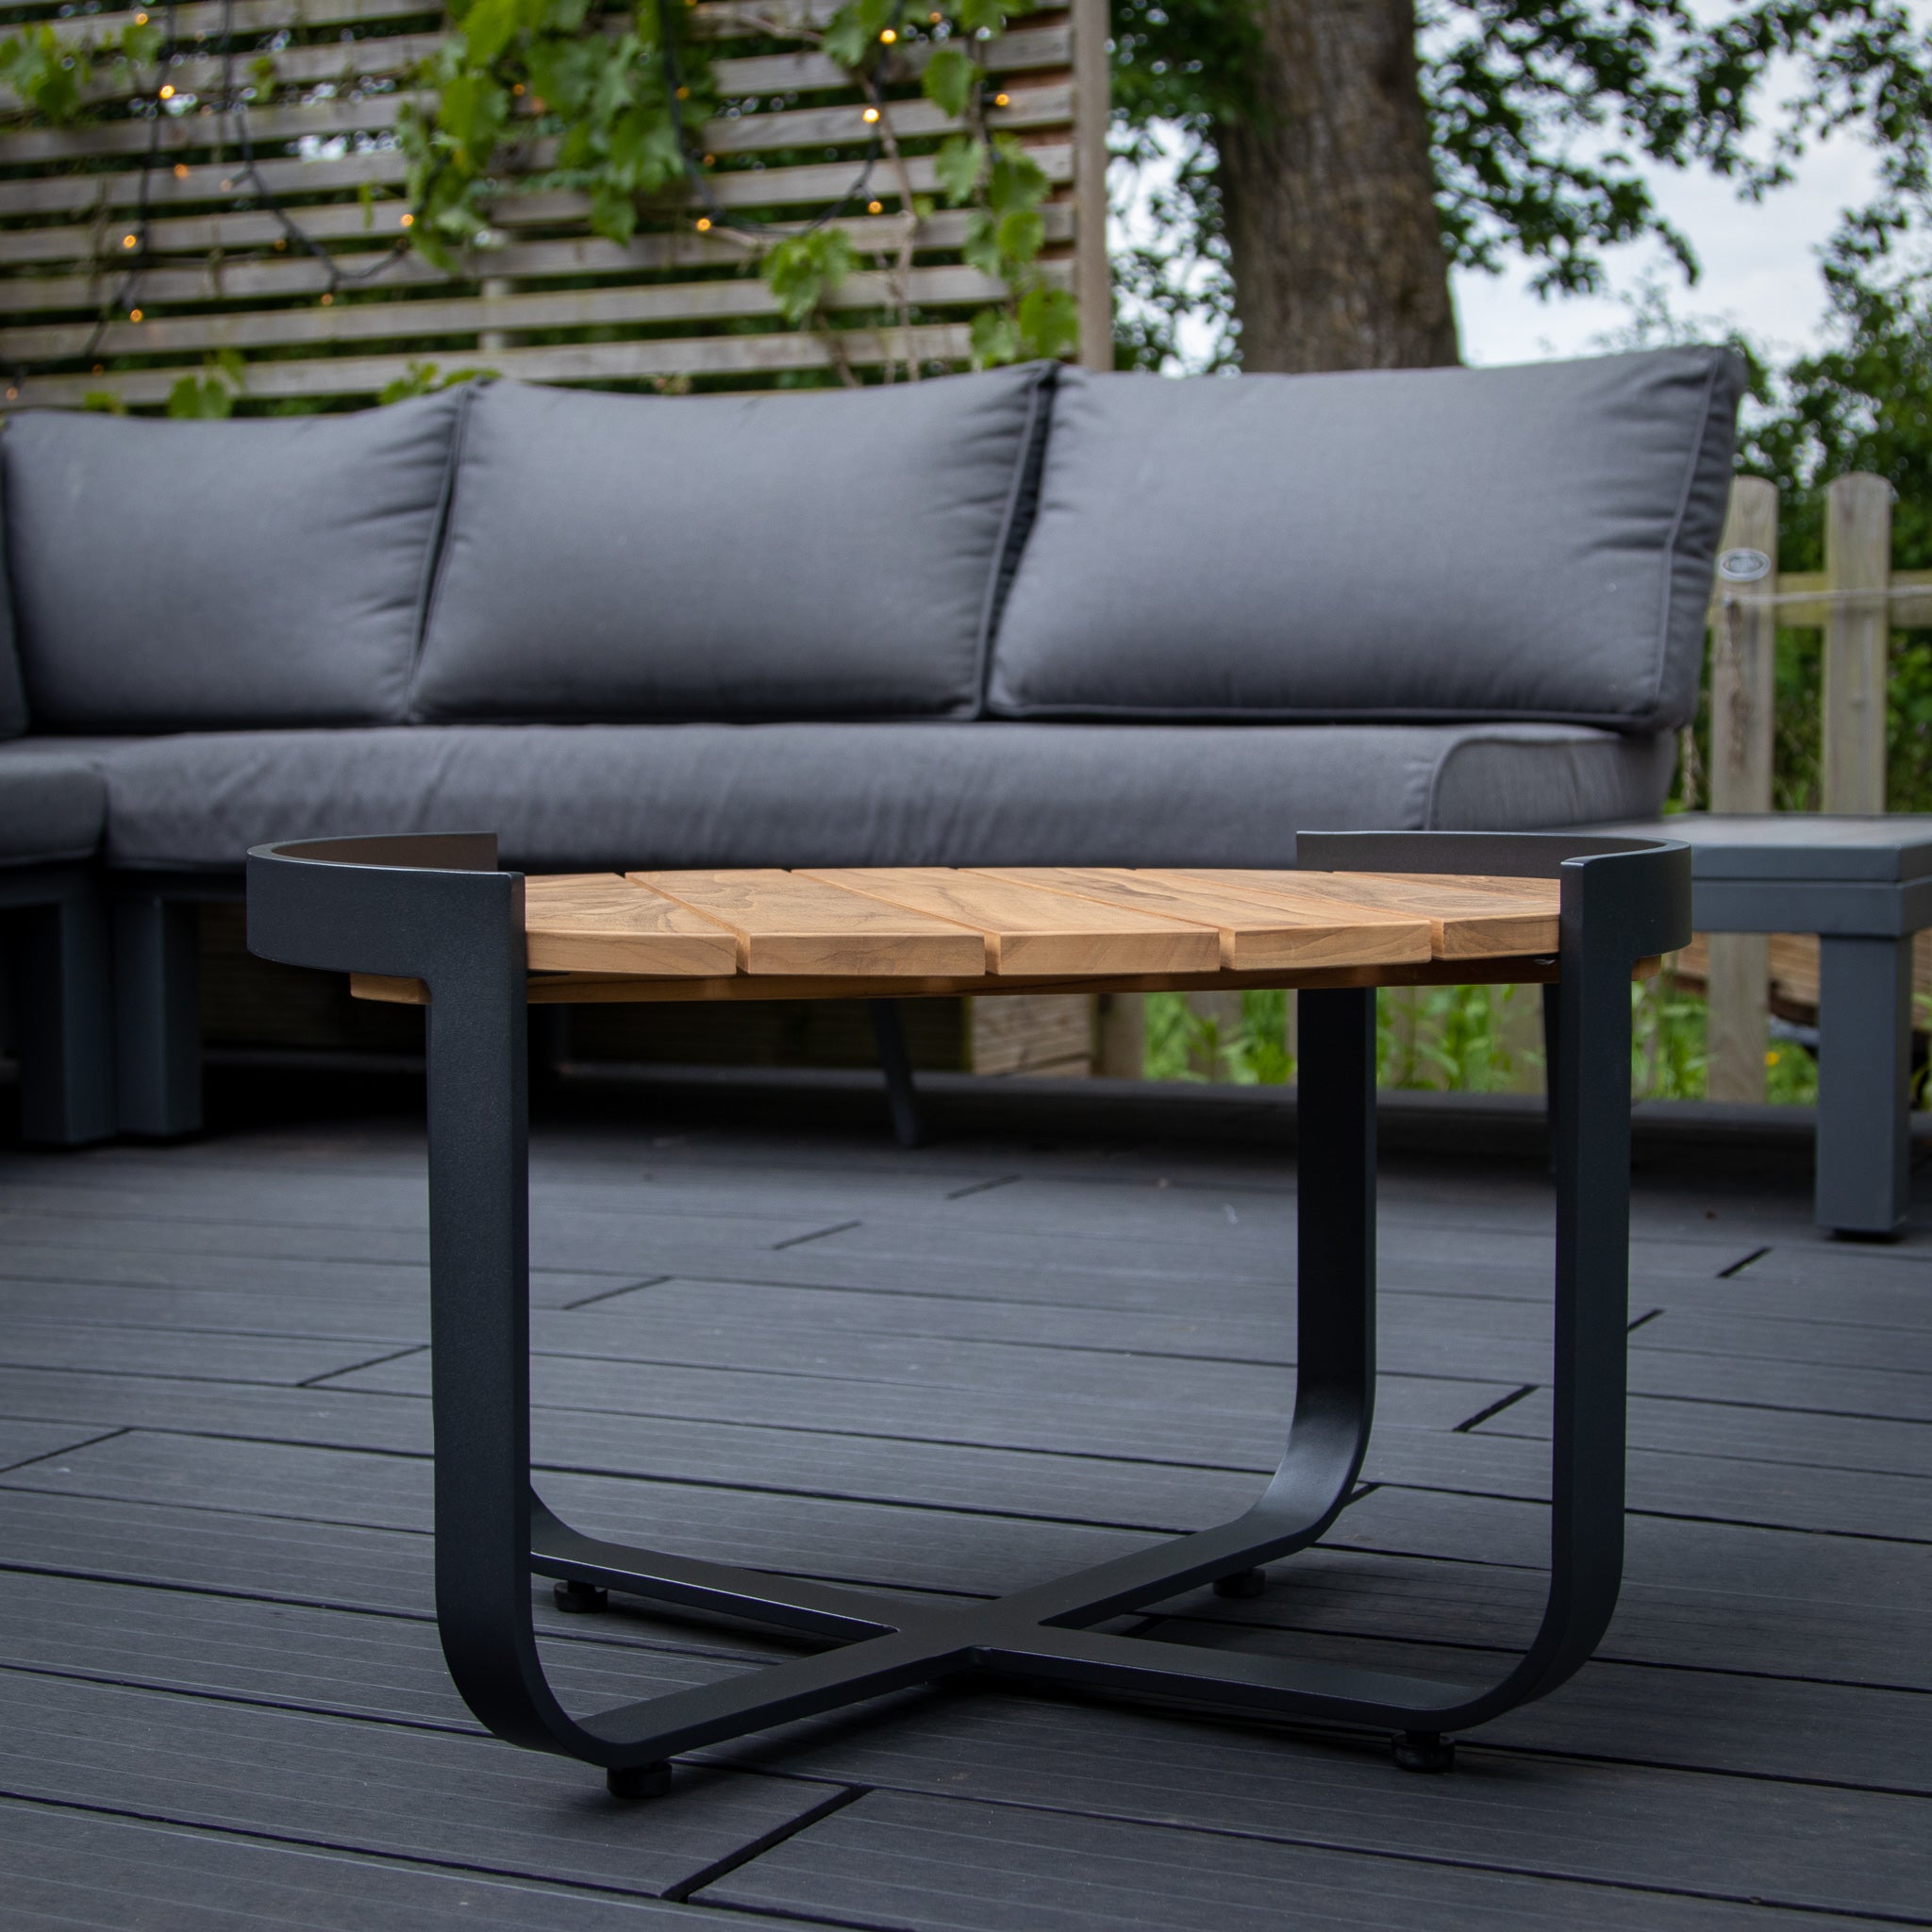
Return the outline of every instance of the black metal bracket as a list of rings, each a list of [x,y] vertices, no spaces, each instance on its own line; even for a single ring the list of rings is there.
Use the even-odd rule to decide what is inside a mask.
[[[1398,1760],[1417,1770],[1446,1766],[1442,1737],[1555,1690],[1586,1660],[1606,1629],[1620,1588],[1623,1542],[1629,1136],[1630,969],[1637,959],[1682,944],[1690,934],[1689,853],[1682,845],[1552,835],[1303,834],[1298,847],[1305,868],[1556,876],[1561,880],[1561,1078],[1557,1098],[1553,1497],[1548,1599],[1539,1632],[1515,1666],[1487,1686],[1206,1650],[1096,1631],[1097,1624],[1286,1557],[1320,1539],[1349,1499],[1370,1437],[1374,1382],[1374,994],[1371,988],[1303,991],[1299,1115],[1322,1126],[1300,1145],[1298,1351],[1292,1422],[1281,1464],[1257,1502],[1239,1518],[991,1602],[938,1607],[607,1542],[570,1528],[533,1493],[529,1478],[527,1132],[523,878],[497,871],[490,835],[316,841],[258,848],[248,858],[249,945],[288,963],[418,978],[428,984],[429,1152],[437,1610],[446,1660],[469,1708],[501,1738],[602,1765],[622,1796],[662,1789],[656,1768],[676,1754],[913,1686],[977,1675],[1156,1698],[1233,1715],[1365,1725],[1397,1734]],[[838,1646],[735,1678],[573,1719],[552,1693],[536,1649],[531,1574],[598,1589],[725,1616]]]

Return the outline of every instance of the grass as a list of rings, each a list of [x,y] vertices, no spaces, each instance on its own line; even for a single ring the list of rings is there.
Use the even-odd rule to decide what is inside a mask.
[[[1507,985],[1434,988],[1412,1002],[1392,998],[1386,989],[1377,997],[1377,1082],[1386,1089],[1491,1093],[1524,1085],[1519,1076],[1541,1070],[1541,1053],[1509,1046],[1511,1008],[1535,997],[1533,990]],[[1152,1079],[1203,1082],[1211,1078],[1244,1085],[1286,1085],[1294,1079],[1294,1060],[1287,1046],[1287,994],[1276,991],[1243,992],[1239,1025],[1231,1029],[1191,1010],[1178,992],[1147,995],[1144,1074]],[[1705,1098],[1707,1055],[1706,1001],[1666,973],[1632,987],[1632,1091],[1636,1100]],[[1766,1054],[1767,1099],[1775,1104],[1814,1105],[1817,1091],[1817,1059],[1800,1044],[1774,1041]],[[1925,1072],[1921,1070],[1915,1098],[1923,1105]],[[1932,1024],[1932,1000],[1921,1000],[1922,1013]]]

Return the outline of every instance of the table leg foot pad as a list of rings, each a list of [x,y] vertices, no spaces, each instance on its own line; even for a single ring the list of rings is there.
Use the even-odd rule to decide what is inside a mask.
[[[668,1761],[611,1769],[607,1774],[607,1788],[613,1798],[629,1802],[659,1797],[669,1792],[672,1782],[672,1769]]]
[[[603,1588],[572,1579],[557,1581],[554,1587],[555,1603],[558,1610],[574,1614],[587,1614],[605,1610],[608,1606],[608,1591]]]
[[[1455,1761],[1455,1743],[1436,1733],[1407,1732],[1396,1735],[1393,1743],[1394,1761],[1400,1768],[1411,1772],[1432,1774],[1447,1772],[1453,1768]]]
[[[1216,1597],[1232,1600],[1251,1600],[1261,1597],[1265,1593],[1266,1584],[1265,1571],[1257,1567],[1225,1575],[1216,1579],[1212,1587]]]

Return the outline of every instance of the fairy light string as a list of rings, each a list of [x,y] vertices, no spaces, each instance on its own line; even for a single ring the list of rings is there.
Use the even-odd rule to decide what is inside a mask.
[[[679,53],[683,7],[679,0],[656,0],[665,97],[683,173],[699,211],[692,225],[699,233],[724,230],[772,241],[822,231],[860,207],[874,216],[884,210],[872,181],[888,149],[888,108],[876,73],[867,66],[851,75],[865,102],[861,113],[871,137],[849,186],[804,221],[772,222],[725,205],[683,111],[688,94]],[[139,107],[149,126],[138,171],[133,213],[96,242],[96,261],[112,275],[109,292],[97,310],[77,359],[105,375],[101,359],[109,331],[121,318],[142,325],[160,305],[145,296],[145,276],[165,268],[169,258],[154,246],[155,182],[163,166],[184,179],[191,171],[164,147],[164,124],[176,121],[168,104],[179,97],[175,83],[166,77],[180,56],[177,0],[160,0],[163,30],[155,59],[155,83]],[[412,253],[412,213],[400,217],[401,235],[375,258],[353,268],[306,228],[264,174],[250,119],[250,104],[238,76],[235,0],[222,0],[217,43],[219,65],[212,99],[196,105],[216,123],[212,149],[233,148],[236,158],[221,185],[268,216],[278,234],[276,250],[304,256],[322,271],[321,306],[391,273]],[[907,0],[898,0],[877,39],[889,50],[907,37]],[[1,358],[11,401],[34,366]]]

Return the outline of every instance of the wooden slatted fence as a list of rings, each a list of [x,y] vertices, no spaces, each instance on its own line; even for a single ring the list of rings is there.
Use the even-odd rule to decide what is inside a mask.
[[[21,125],[0,134],[0,373],[8,405],[152,407],[215,356],[242,357],[244,405],[361,403],[432,365],[441,379],[485,368],[531,380],[620,386],[745,387],[809,373],[962,363],[971,315],[1004,291],[960,259],[967,212],[941,208],[919,224],[904,289],[892,273],[908,221],[899,175],[881,161],[863,172],[875,137],[846,73],[820,52],[774,31],[774,8],[740,0],[702,0],[692,10],[725,111],[700,130],[720,207],[794,229],[862,190],[845,227],[874,263],[827,298],[828,330],[791,328],[758,273],[758,242],[721,224],[699,233],[688,200],[647,207],[637,236],[622,246],[591,234],[584,195],[509,189],[490,208],[495,241],[446,275],[397,245],[407,239],[406,162],[394,141],[397,116],[441,29],[441,14],[407,0],[198,0],[151,12],[169,36],[163,66],[134,73],[140,92],[95,88],[98,120],[65,129]],[[982,49],[1005,102],[987,120],[1024,144],[1052,182],[1041,272],[1079,301],[1083,361],[1107,367],[1112,352],[1105,244],[1106,0],[1072,0],[1071,8],[1032,13]],[[935,191],[932,149],[955,125],[916,91],[925,47],[912,45],[883,71],[885,108],[916,196]],[[99,42],[136,16],[28,6],[11,13]],[[829,17],[830,0],[779,0],[791,25]],[[519,158],[525,174],[552,164],[550,144],[535,141]],[[253,87],[242,119],[228,105],[239,83]],[[273,62],[273,79],[245,80],[259,60]],[[267,194],[301,230],[293,242]],[[255,172],[242,178],[244,132]]]

